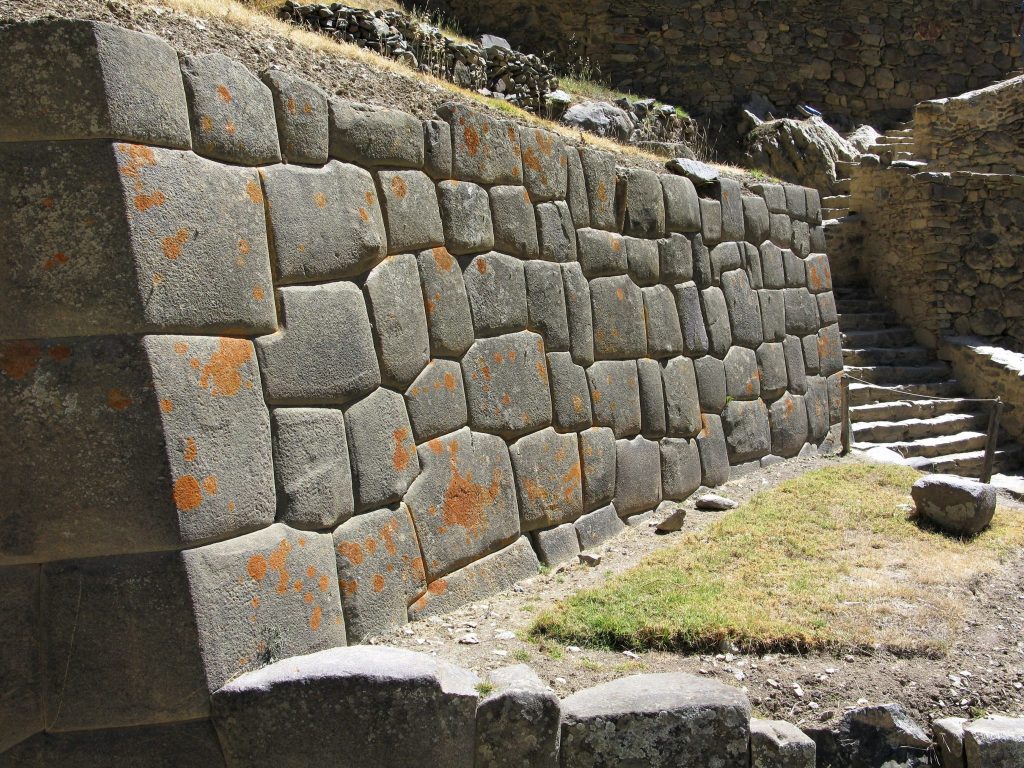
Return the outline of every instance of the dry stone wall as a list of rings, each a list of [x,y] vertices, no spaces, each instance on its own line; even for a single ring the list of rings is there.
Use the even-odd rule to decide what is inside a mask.
[[[109,744],[195,742],[196,755],[208,748],[210,695],[231,680],[277,661],[351,643],[494,592],[614,535],[625,519],[729,478],[730,472],[796,455],[824,442],[838,419],[840,344],[816,191],[770,184],[749,193],[727,178],[698,190],[684,177],[616,166],[616,157],[452,103],[434,121],[337,100],[283,72],[256,75],[222,55],[181,56],[158,38],[93,22],[43,21],[0,31],[0,181],[2,337],[0,344],[0,596],[0,751],[33,736],[38,761],[86,765]]]

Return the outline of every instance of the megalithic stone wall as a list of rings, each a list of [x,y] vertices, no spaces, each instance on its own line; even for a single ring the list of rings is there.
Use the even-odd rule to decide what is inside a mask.
[[[221,55],[182,56],[158,38],[93,22],[45,21],[0,31],[0,222],[0,477],[0,750],[31,737],[50,756],[126,738],[140,725],[153,738],[207,739],[210,694],[229,680],[278,660],[350,643],[510,586],[547,563],[597,545],[622,527],[620,520],[728,479],[731,471],[788,457],[823,443],[838,418],[839,334],[815,191],[769,185],[750,191],[727,179],[699,190],[682,177],[616,166],[616,157],[452,103],[432,120],[330,99],[314,86],[277,71],[258,77]]]

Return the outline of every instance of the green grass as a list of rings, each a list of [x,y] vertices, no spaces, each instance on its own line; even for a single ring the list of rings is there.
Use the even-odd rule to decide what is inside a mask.
[[[537,618],[530,632],[538,640],[617,649],[694,650],[712,648],[726,638],[751,651],[833,650],[837,652],[880,645],[897,653],[940,655],[962,627],[963,587],[999,566],[1002,559],[1024,545],[1024,528],[1019,512],[999,509],[990,529],[968,543],[918,525],[909,509],[909,487],[920,475],[910,468],[851,463],[811,472],[762,493],[702,531],[685,536],[677,544],[654,553],[635,568],[549,608]]]

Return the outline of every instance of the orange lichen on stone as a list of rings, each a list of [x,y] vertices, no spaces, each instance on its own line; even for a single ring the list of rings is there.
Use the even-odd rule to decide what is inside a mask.
[[[251,607],[255,609],[260,607],[261,601],[259,596],[253,596],[250,601]]]
[[[582,398],[578,395],[572,395],[572,402],[575,412],[579,413],[583,413],[583,403]]]
[[[403,471],[408,468],[411,457],[410,449],[405,444],[409,437],[409,430],[403,427],[393,431],[392,436],[395,444],[392,459],[393,467],[399,471]]]
[[[286,539],[282,539],[278,545],[271,553],[268,559],[269,568],[278,573],[278,583],[276,589],[277,595],[286,594],[288,590],[289,574],[287,570],[287,557],[292,548],[290,543]]]
[[[215,476],[211,475],[207,475],[203,480],[203,487],[209,495],[215,495],[218,490],[218,482]]]
[[[380,534],[386,550],[389,555],[394,556],[398,552],[393,538],[398,529],[398,523],[395,518],[391,518],[386,525],[382,527]]]
[[[231,94],[229,90],[226,86],[222,85],[218,85],[216,90],[219,97],[223,102],[227,103],[231,103],[233,99]]]
[[[238,131],[233,121],[228,120],[225,125],[225,130],[229,135],[233,135]]]
[[[318,208],[322,209],[326,207],[327,203],[327,198],[325,194],[321,192],[317,192],[313,194],[313,199],[314,203]]]
[[[256,581],[262,581],[265,577],[267,572],[268,566],[266,559],[262,554],[258,553],[251,556],[248,561],[246,568],[247,572],[252,579]],[[258,607],[259,603],[259,598],[253,598],[254,602],[254,607]]]
[[[364,196],[366,201],[367,205],[374,205],[376,201],[374,193],[370,191],[366,191]]]
[[[200,128],[201,132],[206,133],[210,133],[213,129],[213,120],[208,116],[204,115],[200,117]]]
[[[444,594],[448,587],[446,579],[441,578],[434,581],[427,585],[427,593],[434,595],[439,595]]]
[[[190,511],[198,507],[202,502],[203,498],[199,482],[193,475],[183,475],[176,480],[173,487],[173,500],[178,510],[183,511]]]
[[[202,369],[199,384],[203,389],[209,389],[212,396],[235,396],[242,386],[242,378],[241,369],[252,357],[253,352],[251,343],[245,340],[221,337],[219,341],[219,347]]]
[[[358,215],[361,220],[365,223],[369,223],[369,215],[365,208],[360,207],[358,210]]]
[[[436,455],[440,455],[443,451],[443,444],[436,438],[429,441],[427,445],[430,450]]]
[[[251,245],[245,238],[241,238],[238,242],[238,252],[242,255],[248,255],[251,251]]]
[[[198,453],[196,441],[193,437],[186,437],[186,444],[183,453],[183,459],[187,462],[193,462],[197,457],[197,453]]]
[[[264,200],[262,189],[259,183],[253,180],[249,180],[246,185],[246,193],[250,199],[255,204],[263,205]]]
[[[173,412],[174,408],[173,402],[169,399],[160,399],[160,408],[163,413],[169,413]]]
[[[603,181],[599,183],[595,193],[595,196],[599,202],[607,202],[607,191],[605,183]]]
[[[51,359],[58,362],[62,362],[70,358],[72,352],[71,348],[66,345],[58,344],[49,348],[48,353]]]
[[[164,256],[171,260],[175,260],[179,258],[182,252],[182,248],[189,236],[188,231],[184,229],[180,229],[173,235],[163,238],[162,243],[162,248]]]
[[[120,143],[116,145],[117,151],[125,158],[125,162],[119,165],[119,170],[121,174],[127,177],[138,179],[141,168],[148,166],[152,167],[158,165],[152,148],[141,145]]]
[[[313,608],[310,618],[310,628],[314,631],[318,630],[321,624],[322,616],[322,607],[318,605]]]
[[[337,552],[348,560],[353,565],[357,566],[362,564],[364,560],[362,548],[357,542],[343,541],[336,546]]]
[[[296,114],[296,103],[294,98],[289,98],[286,103],[286,110],[292,115]]]
[[[373,578],[373,588],[374,592],[379,593],[383,591],[385,586],[385,580],[383,574],[375,574]]]
[[[41,206],[46,209],[52,209],[55,204],[54,197],[46,197],[41,200],[40,203]]]
[[[368,536],[364,541],[364,545],[370,556],[375,555],[378,545],[376,539]]]
[[[541,173],[541,165],[539,160],[531,147],[527,147],[522,156],[524,165],[531,170],[537,173]]]
[[[390,186],[393,194],[399,199],[404,199],[408,190],[406,182],[401,177],[396,175],[390,180]]]
[[[330,581],[327,575],[321,575],[318,581],[318,586],[321,591],[328,591]]]
[[[485,258],[481,257],[481,258],[476,259],[476,268],[480,274],[485,274],[487,271],[487,262]]]
[[[107,404],[111,409],[119,411],[124,411],[132,405],[132,398],[119,389],[114,388],[107,391]]]
[[[50,270],[58,265],[68,263],[69,258],[65,252],[58,252],[43,262],[43,270]]]
[[[472,126],[466,125],[463,130],[463,138],[468,152],[470,156],[474,156],[478,153],[480,144],[480,138],[476,131]]]
[[[410,567],[416,580],[421,580],[425,579],[425,565],[422,557],[417,557],[411,560]]]
[[[314,598],[313,594],[307,591],[303,596],[303,600],[306,604],[310,604],[313,602]]]
[[[442,246],[432,248],[432,253],[435,263],[440,270],[449,271],[452,269],[454,262],[453,258],[446,248]]]
[[[502,474],[497,468],[493,470],[490,486],[486,487],[473,481],[472,470],[463,475],[458,465],[457,456],[459,444],[456,440],[449,445],[449,462],[451,479],[444,493],[442,508],[442,519],[445,526],[458,526],[465,529],[468,538],[479,534],[486,521],[486,510],[498,496]]]
[[[343,595],[346,596],[351,596],[357,593],[358,587],[358,581],[346,579],[339,579],[339,586]]]
[[[254,300],[259,301],[263,301],[265,298],[265,292],[263,288],[259,286],[257,286],[252,289],[252,296]]]
[[[140,212],[144,212],[155,206],[161,206],[167,200],[161,190],[157,190],[150,195],[139,193],[132,199],[135,206]]]

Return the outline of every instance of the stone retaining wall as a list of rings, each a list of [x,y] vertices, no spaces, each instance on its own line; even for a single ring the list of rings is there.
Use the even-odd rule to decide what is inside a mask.
[[[1024,440],[1024,354],[1011,352],[1006,349],[986,344],[984,340],[972,337],[951,337],[943,339],[938,351],[939,357],[950,362],[954,375],[972,395],[980,398],[1001,399],[1004,403],[1000,418],[1000,432],[1007,434],[1015,440]]]
[[[452,103],[433,121],[336,100],[282,71],[256,76],[222,55],[183,56],[155,37],[92,22],[46,21],[0,31],[0,218],[6,225],[0,248],[0,435],[0,646],[0,751],[43,731],[48,764],[93,765],[117,745],[191,743],[208,761],[210,695],[230,680],[282,659],[344,645],[498,591],[615,534],[625,519],[729,478],[736,470],[796,455],[824,442],[838,420],[839,334],[815,191],[767,184],[753,195],[726,179],[697,191],[686,178],[616,166],[616,158]]]

